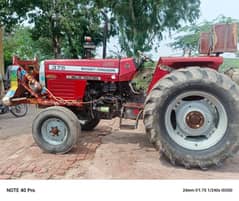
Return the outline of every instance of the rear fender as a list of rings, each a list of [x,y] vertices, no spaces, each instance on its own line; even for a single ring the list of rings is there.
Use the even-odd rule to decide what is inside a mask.
[[[210,56],[204,56],[200,57],[161,57],[158,62],[157,66],[153,75],[152,80],[148,88],[147,94],[148,93],[149,93],[155,84],[166,75],[170,73],[171,71],[176,70],[181,68],[185,68],[195,66],[211,68],[215,70],[218,70],[220,66],[223,62],[223,58],[222,57]]]
[[[178,69],[183,68],[195,66],[206,67],[218,70],[220,66],[223,62],[223,58],[222,57],[212,56],[202,56],[198,57],[164,57],[160,58],[159,63],[158,61],[158,66],[167,66],[174,69]]]

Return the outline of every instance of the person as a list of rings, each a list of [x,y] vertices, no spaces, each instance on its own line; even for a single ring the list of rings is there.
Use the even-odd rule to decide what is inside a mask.
[[[4,93],[4,82],[3,77],[0,73],[0,102],[1,104],[1,99]]]
[[[2,76],[0,73],[0,114],[2,114],[6,112],[6,108],[2,103],[2,98],[4,95],[4,82],[2,81],[4,81]]]
[[[10,76],[11,66],[8,66],[7,69],[5,76],[5,78],[3,82],[4,82],[4,89],[7,90],[10,88]]]

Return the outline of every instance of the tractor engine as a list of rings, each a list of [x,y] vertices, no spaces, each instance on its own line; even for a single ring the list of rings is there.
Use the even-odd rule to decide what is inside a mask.
[[[63,99],[67,101],[75,101],[83,103],[81,108],[73,105],[69,107],[78,115],[85,116],[85,118],[99,118],[110,119],[117,116],[120,116],[121,108],[124,103],[130,100],[139,99],[136,97],[141,97],[142,104],[144,100],[140,94],[135,91],[130,83],[136,73],[138,68],[133,58],[128,58],[124,59],[100,59],[64,60],[46,60],[41,63],[39,73],[39,78],[40,84],[48,89],[52,94],[52,95],[58,99]]]

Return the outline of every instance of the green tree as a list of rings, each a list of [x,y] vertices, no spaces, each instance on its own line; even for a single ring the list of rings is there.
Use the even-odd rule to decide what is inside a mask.
[[[90,36],[93,38],[93,42],[97,45],[101,43],[103,39],[102,20],[103,17],[101,11],[94,0],[54,0],[50,1],[46,0],[40,0],[36,1],[28,0],[13,0],[15,1],[0,0],[0,26],[4,24],[9,32],[12,25],[13,25],[27,20],[33,27],[32,32],[32,38],[37,41],[41,38],[48,38],[51,40],[55,58],[63,57],[76,58],[83,55],[83,44],[85,36]],[[108,35],[108,37],[113,34],[112,30]]]
[[[4,26],[5,27],[5,31],[10,32],[11,28],[17,24],[25,20],[26,18],[26,13],[34,8],[32,2],[34,1],[30,0],[11,0],[13,1],[5,0],[0,0],[0,26]]]
[[[0,0],[0,33],[1,31],[0,38],[0,54],[1,52],[0,59],[0,78],[2,73],[3,74],[4,70],[3,72],[4,65],[3,58],[2,52],[3,54],[3,48],[2,44],[3,38],[2,39],[3,28],[4,26],[5,32],[10,32],[11,28],[16,24],[24,20],[24,17],[26,13],[31,6],[31,0],[16,0],[12,1],[6,0]],[[1,82],[0,84],[1,86]],[[1,90],[0,92],[1,94]]]
[[[103,38],[102,31],[102,24],[103,18],[101,10],[109,10],[110,20],[112,24],[108,38],[117,31],[121,48],[130,56],[135,55],[138,50],[147,51],[151,50],[153,45],[159,45],[154,42],[162,40],[162,32],[166,30],[172,31],[180,28],[181,22],[191,22],[199,16],[199,12],[200,0],[172,0],[168,1],[164,0],[121,0],[117,1],[109,0],[54,0],[50,1],[46,0],[40,0],[36,1],[28,0],[13,0],[15,1],[0,0],[1,4],[1,16],[6,14],[7,18],[1,19],[6,24],[10,18],[12,22],[19,22],[19,20],[28,19],[30,23],[34,26],[32,33],[33,39],[37,40],[41,37],[51,39],[54,52],[56,58],[64,56],[75,58],[83,54],[82,43],[83,45],[84,36],[88,35],[92,36],[96,45],[100,44]]]
[[[109,7],[111,10],[113,16],[116,20],[119,36],[119,40],[121,47],[126,53],[129,56],[135,55],[137,52],[137,50],[147,51],[151,50],[153,45],[159,45],[154,41],[158,41],[162,40],[162,32],[166,30],[172,31],[180,28],[182,21],[187,22],[193,22],[199,15],[200,0],[172,0],[168,1],[162,0],[123,0],[115,1],[112,0],[108,1],[96,1],[102,6]]]
[[[183,56],[186,52],[187,51],[189,51],[189,55],[197,54],[198,50],[198,44],[201,32],[210,32],[213,24],[222,23],[230,23],[234,22],[238,23],[238,20],[230,18],[231,17],[226,17],[222,15],[223,16],[219,16],[215,19],[211,21],[205,21],[199,24],[193,24],[189,26],[188,25],[181,28],[178,32],[181,32],[182,34],[175,37],[173,42],[169,44],[169,46],[176,50],[182,50],[182,51]]]
[[[16,55],[20,57],[22,59],[31,59],[35,57],[35,56],[39,58],[39,60],[45,59],[48,58],[53,58],[53,53],[51,43],[48,38],[45,38],[41,37],[36,41],[32,40],[31,35],[31,29],[28,27],[16,26],[12,29],[11,33],[7,33],[4,38],[4,54],[5,66],[7,66],[11,64],[12,60],[12,56]]]
[[[36,9],[29,13],[28,14],[29,22],[34,24],[33,32],[33,38],[37,40],[40,36],[51,38],[54,51],[55,58],[64,57],[76,58],[80,55],[83,56],[83,44],[85,36],[90,36],[93,38],[93,42],[97,45],[102,41],[101,15],[100,10],[93,1],[85,0],[55,0],[51,1],[45,0],[38,0],[35,4]]]

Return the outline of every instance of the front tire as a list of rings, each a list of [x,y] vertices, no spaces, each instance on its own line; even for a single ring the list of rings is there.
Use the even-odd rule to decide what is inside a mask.
[[[46,152],[53,153],[63,154],[69,152],[77,142],[79,136],[81,131],[80,125],[78,120],[75,114],[67,108],[58,106],[54,106],[46,109],[37,114],[37,115],[33,121],[32,131],[33,137],[36,143],[40,148]]]
[[[239,127],[239,87],[232,81],[228,77],[213,70],[205,68],[206,69],[191,67],[190,68],[174,71],[161,80],[156,83],[145,101],[144,120],[147,135],[156,148],[161,150],[170,160],[172,164],[181,164],[187,168],[194,167],[207,168],[212,165],[218,165],[228,157],[237,152],[239,148],[239,137],[238,133]]]

